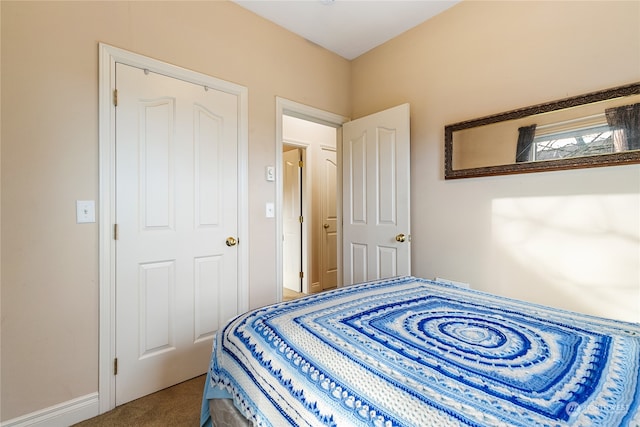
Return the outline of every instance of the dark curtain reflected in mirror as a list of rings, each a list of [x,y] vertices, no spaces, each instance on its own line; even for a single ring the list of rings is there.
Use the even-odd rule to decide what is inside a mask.
[[[605,109],[605,114],[608,124],[613,129],[614,147],[616,152],[621,152],[631,150],[636,150],[640,149],[640,103],[614,108]]]
[[[519,134],[517,144],[516,155],[515,162],[525,162],[533,160],[532,152],[534,139],[535,137],[535,131],[537,126],[538,125],[534,124],[529,126],[524,126],[517,129]]]

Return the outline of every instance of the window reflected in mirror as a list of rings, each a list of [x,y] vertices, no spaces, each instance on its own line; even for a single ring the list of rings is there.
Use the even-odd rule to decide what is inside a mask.
[[[522,109],[456,124],[445,126],[445,178],[453,178],[560,169],[640,162],[640,83]]]
[[[604,113],[541,126],[534,125],[518,128],[519,133],[515,162],[555,160],[576,157],[609,154],[631,150],[640,149],[640,103],[618,107],[607,108]]]
[[[517,161],[541,161],[602,154],[609,154],[614,152],[613,139],[613,132],[608,125],[602,125],[597,127],[552,134],[546,134],[536,135],[531,144],[527,149],[527,153],[523,160],[517,159]]]

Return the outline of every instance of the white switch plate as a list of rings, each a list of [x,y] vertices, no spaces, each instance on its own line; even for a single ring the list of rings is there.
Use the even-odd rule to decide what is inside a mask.
[[[275,168],[272,166],[267,166],[265,170],[265,177],[267,181],[275,181]]]
[[[266,203],[266,217],[268,218],[272,218],[275,216],[274,207],[274,203]]]
[[[77,223],[95,223],[95,201],[91,200],[76,200],[76,219]]]

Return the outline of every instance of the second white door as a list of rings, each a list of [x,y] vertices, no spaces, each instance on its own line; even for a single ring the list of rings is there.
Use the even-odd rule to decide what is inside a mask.
[[[302,181],[300,163],[301,159],[300,154],[300,149],[296,148],[283,152],[283,227],[284,231],[283,240],[283,275],[284,287],[296,292],[302,292],[302,280],[301,276],[302,268],[302,225],[301,221],[302,215]]]
[[[345,285],[411,273],[410,248],[410,140],[409,105],[406,104],[345,123],[343,129],[343,264],[344,268],[343,279]]]
[[[322,290],[327,290],[337,287],[338,281],[338,258],[337,205],[336,194],[338,170],[337,171],[336,152],[334,149],[322,148],[322,164],[320,172],[321,176],[321,206],[322,222],[321,259],[321,280]]]

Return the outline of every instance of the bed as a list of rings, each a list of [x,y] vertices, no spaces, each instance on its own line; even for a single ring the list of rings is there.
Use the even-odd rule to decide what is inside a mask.
[[[584,315],[514,300],[415,277],[400,277],[347,287],[257,309],[236,317],[216,334],[203,397],[201,425],[213,425],[302,426],[527,426],[640,426],[640,325]]]

